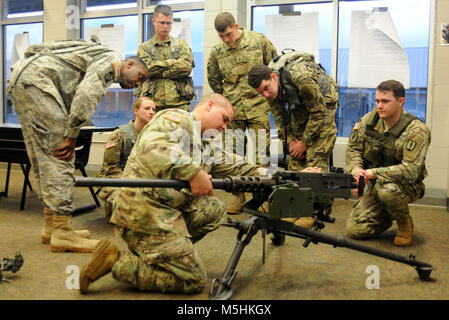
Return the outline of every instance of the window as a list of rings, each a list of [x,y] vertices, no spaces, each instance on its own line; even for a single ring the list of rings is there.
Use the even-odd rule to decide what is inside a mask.
[[[116,9],[133,8],[137,7],[137,3],[136,0],[86,0],[86,6],[85,11],[94,11],[101,10]]]
[[[372,59],[382,59],[388,52],[390,57],[403,57],[402,62],[408,70],[399,70],[392,75],[390,70],[382,70],[378,63],[371,61],[372,65],[369,72],[362,78],[369,78],[370,73],[384,73],[386,78],[382,78],[379,82],[390,79],[397,79],[403,73],[409,78],[409,86],[406,90],[405,110],[418,116],[421,120],[425,121],[426,114],[428,54],[430,23],[430,0],[384,0],[380,1],[339,1],[339,12],[338,53],[337,79],[340,96],[340,105],[337,115],[338,136],[348,137],[351,132],[353,125],[365,114],[375,107],[375,101],[376,83],[370,84],[352,73],[350,66],[352,58],[358,58],[350,54],[365,52],[350,42],[357,38],[355,25],[360,21],[365,25],[361,28],[375,29],[373,35],[380,45],[385,45],[382,49],[374,48],[376,52]],[[353,68],[363,68],[363,63],[361,62]],[[392,59],[385,59],[385,64],[390,63]],[[396,67],[396,61],[394,60],[392,68]],[[390,15],[392,24],[387,20]],[[397,60],[397,66],[402,61]],[[405,86],[407,81],[401,81]],[[363,37],[370,37],[366,33]]]
[[[100,102],[91,120],[95,126],[106,127],[114,127],[128,122],[135,117],[132,109],[132,105],[134,100],[133,89],[123,89],[117,84],[112,84],[109,88],[106,94]],[[82,19],[83,38],[85,37],[87,28],[99,28],[107,26],[124,26],[125,39],[124,40],[124,55],[127,57],[136,55],[138,44],[138,19],[136,15],[131,16],[126,16],[88,19]]]
[[[164,4],[167,5],[180,4],[196,2],[202,2],[202,0],[146,0],[146,2],[147,6],[154,5]]]
[[[7,0],[3,2],[5,6],[4,15],[5,18],[17,18],[30,16],[43,15],[43,0]]]
[[[17,114],[13,106],[8,104],[6,100],[6,89],[8,85],[7,81],[9,80],[10,74],[10,69],[13,63],[17,61],[18,59],[23,57],[23,50],[21,50],[22,44],[26,44],[26,48],[30,45],[41,43],[43,40],[43,23],[32,23],[26,24],[8,25],[4,26],[4,37],[5,49],[3,57],[4,73],[4,79],[6,80],[3,85],[4,101],[3,119],[5,123],[19,123]]]
[[[331,2],[315,1],[317,3],[269,5],[265,0],[262,5],[252,5],[252,29],[266,34],[266,21],[268,15],[303,13],[317,12],[319,29],[319,56],[318,60],[328,73],[336,79],[340,95],[339,107],[336,118],[338,132],[338,136],[348,137],[352,130],[354,123],[375,106],[375,88],[382,80],[395,79],[401,81],[400,75],[404,76],[406,88],[405,110],[415,114],[425,122],[426,113],[430,19],[430,0],[342,0]],[[376,41],[385,41],[368,53],[373,57],[373,61],[365,61],[366,69],[362,69],[362,63],[355,58],[373,43],[363,43],[370,37],[376,37]],[[370,34],[356,33],[374,23],[380,24],[373,27],[379,32]],[[358,68],[358,77],[375,79],[370,83],[358,81],[356,76]],[[333,30],[334,20],[338,11],[338,30]],[[377,57],[378,61],[374,64],[376,58],[372,53],[380,53],[383,44],[385,52]],[[389,53],[396,53],[401,59],[386,58]],[[397,61],[392,67],[383,62]],[[399,73],[389,73],[396,68]],[[336,61],[336,66],[332,65],[332,61]],[[332,47],[336,42],[338,48]],[[297,30],[291,35],[298,34]],[[377,77],[372,76],[377,72]],[[372,12],[371,16],[366,12]],[[382,74],[382,66],[385,70]]]
[[[183,21],[188,19],[190,23],[190,32],[190,41],[185,39],[190,44],[194,58],[195,67],[192,74],[196,96],[195,100],[191,101],[190,107],[195,106],[202,97],[203,87],[203,75],[204,47],[204,10],[193,10],[191,11],[181,11],[173,13],[173,18]],[[144,41],[150,40],[154,35],[154,28],[152,22],[153,14],[144,15]],[[197,30],[201,30],[201,32],[194,32]]]

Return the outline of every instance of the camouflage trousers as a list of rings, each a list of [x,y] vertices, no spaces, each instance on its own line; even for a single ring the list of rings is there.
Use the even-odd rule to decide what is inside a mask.
[[[406,219],[409,214],[409,209],[408,204],[413,202],[420,198],[424,192],[424,183],[418,184],[402,185],[391,182],[375,183],[369,181],[364,194],[356,203],[346,223],[346,230],[347,236],[356,239],[362,239],[376,236],[390,228],[394,220],[402,222]]]
[[[120,232],[123,240],[128,244],[129,251],[121,254],[120,258],[115,264],[112,271],[113,276],[116,280],[126,282],[141,290],[150,291],[168,292],[199,293],[204,289],[207,276],[206,270],[193,243],[201,239],[208,233],[216,229],[224,222],[226,209],[223,203],[217,197],[202,197],[194,200],[193,207],[197,209],[193,211],[185,210],[179,219],[183,221],[174,222],[172,232],[147,234],[136,232],[126,228],[120,228]],[[184,236],[188,232],[192,237]]]
[[[267,115],[261,115],[255,118],[243,120],[234,120],[230,123],[229,128],[232,129],[234,139],[233,142],[234,149],[233,151],[239,159],[243,159],[244,163],[257,164],[267,164],[269,160],[270,140],[270,129],[269,120]],[[228,136],[225,130],[225,140]]]
[[[53,149],[60,146],[63,142],[64,138],[64,129],[66,125],[68,115],[66,110],[50,95],[31,85],[24,85],[19,78],[14,88],[12,94],[12,98],[19,118],[28,156],[31,163],[31,173],[33,180],[33,187],[44,206],[49,208],[58,214],[71,214],[74,210],[73,199],[74,163],[74,159],[67,161],[59,160],[53,156]]]
[[[336,139],[336,135],[330,135],[322,137],[314,141],[313,145],[309,146],[306,151],[306,155],[305,159],[299,159],[290,157],[288,168],[288,170],[293,171],[300,171],[308,167],[319,167],[325,172],[329,171],[329,161],[331,154],[332,154]]]

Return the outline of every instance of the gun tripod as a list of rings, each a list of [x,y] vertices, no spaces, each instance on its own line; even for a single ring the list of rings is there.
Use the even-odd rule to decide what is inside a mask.
[[[233,227],[239,230],[237,237],[237,242],[235,247],[224,271],[220,279],[214,278],[209,296],[213,300],[229,300],[233,294],[232,283],[237,275],[236,268],[244,249],[250,242],[253,237],[259,230],[273,234],[271,239],[273,244],[277,246],[283,245],[285,241],[285,236],[290,236],[305,239],[304,246],[307,247],[311,241],[316,244],[320,242],[332,245],[335,247],[344,247],[370,254],[409,265],[416,268],[420,281],[429,281],[431,272],[433,269],[432,265],[422,262],[416,260],[415,256],[411,255],[407,257],[370,247],[347,239],[343,237],[327,235],[320,232],[322,222],[319,220],[315,220],[315,230],[298,226],[292,223],[281,220],[271,220],[256,216],[252,216],[247,220],[243,222],[229,220],[225,226]]]

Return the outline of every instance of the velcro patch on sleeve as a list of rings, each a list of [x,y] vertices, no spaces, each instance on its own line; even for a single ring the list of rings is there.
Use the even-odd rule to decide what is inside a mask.
[[[178,123],[180,123],[182,119],[183,118],[179,115],[177,115],[168,113],[164,115],[164,119],[165,119]]]

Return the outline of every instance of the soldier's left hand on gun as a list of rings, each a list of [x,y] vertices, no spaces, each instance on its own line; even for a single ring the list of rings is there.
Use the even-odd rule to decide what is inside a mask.
[[[75,153],[76,139],[68,138],[70,137],[65,137],[62,145],[54,149],[53,150],[53,156],[57,157],[60,160],[68,161],[72,159],[73,158]]]
[[[211,176],[201,169],[189,182],[191,191],[193,196],[211,196],[214,194],[213,191],[213,186],[211,180]]]
[[[289,145],[289,150],[290,156],[301,160],[305,158],[305,154],[307,147],[303,142],[298,140],[296,138],[290,142]]]

